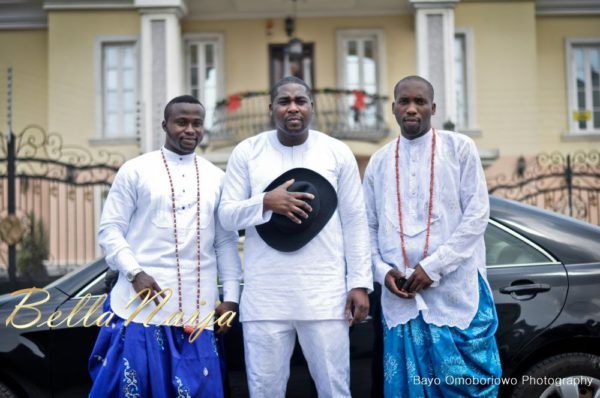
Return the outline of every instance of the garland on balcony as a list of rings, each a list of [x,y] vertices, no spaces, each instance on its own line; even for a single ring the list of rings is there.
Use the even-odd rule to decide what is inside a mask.
[[[352,109],[357,110],[365,109],[367,105],[365,99],[368,97],[375,101],[382,99],[387,100],[388,96],[371,95],[362,90],[335,89],[333,88],[325,88],[323,89],[313,89],[312,94],[354,95],[355,100]],[[231,94],[226,98],[216,103],[216,108],[226,107],[228,112],[234,112],[242,106],[242,100],[248,98],[260,96],[270,95],[270,91],[249,91],[248,92]]]

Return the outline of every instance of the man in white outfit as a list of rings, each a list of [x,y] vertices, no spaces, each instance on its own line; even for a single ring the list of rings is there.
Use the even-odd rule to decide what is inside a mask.
[[[494,335],[498,322],[491,291],[486,278],[484,233],[489,219],[489,202],[484,173],[475,144],[470,138],[454,132],[434,129],[431,125],[431,116],[435,113],[434,88],[425,78],[409,75],[395,85],[392,110],[400,129],[400,136],[376,152],[371,158],[365,172],[364,186],[371,239],[372,256],[375,278],[382,286],[382,305],[384,341],[384,394],[385,398],[408,397],[496,397],[498,390],[497,380],[502,373]],[[419,382],[426,379],[440,381],[429,385]],[[461,384],[453,380],[467,380]]]
[[[244,286],[240,307],[249,390],[252,397],[284,398],[289,372],[289,362],[297,335],[320,397],[349,397],[349,326],[364,319],[369,311],[368,293],[372,287],[369,240],[364,203],[356,161],[350,149],[339,141],[309,128],[313,115],[313,103],[310,89],[303,80],[288,76],[278,82],[271,91],[271,110],[276,129],[264,132],[241,142],[234,150],[229,160],[218,214],[224,228],[231,231],[245,229],[246,233],[244,248]],[[282,218],[301,229],[303,224],[311,221],[315,200],[327,197],[322,190],[298,192],[304,177],[312,174],[315,182],[321,177],[333,190],[338,202],[327,222],[306,242],[301,232],[268,237],[255,228],[268,223],[281,222]],[[286,179],[291,178],[271,189],[265,190],[278,177]],[[323,221],[321,212],[313,218]]]
[[[98,233],[99,243],[106,254],[107,265],[119,272],[118,280],[110,295],[110,308],[116,315],[110,325],[102,328],[89,361],[90,374],[94,382],[89,397],[165,397],[184,396],[217,398],[223,396],[223,359],[218,350],[217,335],[228,330],[227,325],[213,327],[214,316],[237,311],[241,270],[237,247],[238,236],[235,232],[225,231],[216,216],[224,176],[224,172],[194,152],[202,138],[205,109],[195,97],[185,95],[173,98],[165,107],[162,125],[165,135],[165,143],[163,147],[130,160],[121,166],[105,203]],[[149,302],[136,314],[138,306],[142,306],[142,299],[135,295],[147,290],[162,297]],[[209,325],[194,341],[191,332],[200,329],[200,324]],[[223,302],[219,304],[218,281],[223,285]],[[173,293],[170,297],[165,293],[168,288]],[[181,322],[172,315],[181,314]]]

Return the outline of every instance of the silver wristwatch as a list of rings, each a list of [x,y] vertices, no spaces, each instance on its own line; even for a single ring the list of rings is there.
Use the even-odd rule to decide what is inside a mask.
[[[143,269],[138,267],[139,268],[136,268],[131,271],[127,271],[126,274],[126,278],[128,282],[132,283],[137,275],[138,274],[143,271]]]

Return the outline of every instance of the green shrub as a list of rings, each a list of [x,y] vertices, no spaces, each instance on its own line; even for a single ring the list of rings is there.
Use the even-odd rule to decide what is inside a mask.
[[[42,219],[36,220],[33,212],[29,212],[26,217],[27,230],[19,246],[17,257],[17,269],[22,277],[30,280],[43,278],[47,278],[47,271],[43,262],[49,257],[49,242]]]

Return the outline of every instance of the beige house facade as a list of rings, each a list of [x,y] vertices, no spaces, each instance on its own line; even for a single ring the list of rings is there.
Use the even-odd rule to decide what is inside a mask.
[[[130,157],[158,147],[162,142],[160,110],[171,96],[194,92],[213,110],[215,102],[237,93],[267,90],[272,79],[273,45],[286,45],[290,39],[284,27],[286,16],[295,19],[292,35],[311,47],[311,55],[302,61],[309,64],[311,82],[316,89],[357,89],[389,98],[380,112],[390,130],[390,138],[398,133],[390,111],[393,84],[407,74],[420,74],[434,83],[438,108],[435,124],[441,128],[444,122],[451,121],[459,132],[473,136],[485,159],[534,154],[542,151],[587,149],[600,143],[600,104],[598,100],[598,49],[600,45],[600,4],[596,1],[526,1],[334,0],[328,1],[304,0],[191,1],[175,0],[83,1],[49,0],[24,2],[3,2],[0,20],[0,73],[3,79],[0,109],[6,110],[6,69],[13,67],[13,131],[35,122],[49,131],[59,132],[66,142],[87,147],[117,149]],[[358,139],[350,143],[359,157],[368,155],[382,143]],[[5,131],[6,115],[0,111],[0,125]],[[577,73],[589,74],[578,81]],[[581,124],[576,118],[588,118]],[[589,97],[577,102],[579,96]]]

